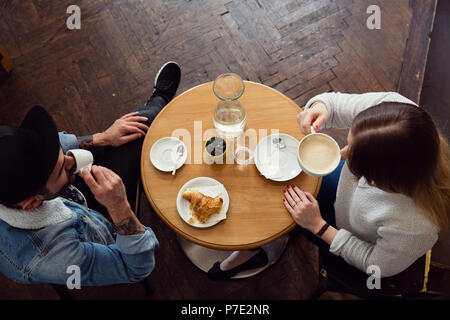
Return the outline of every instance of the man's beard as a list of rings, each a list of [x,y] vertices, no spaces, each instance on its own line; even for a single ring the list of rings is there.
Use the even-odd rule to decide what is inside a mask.
[[[69,180],[60,190],[55,193],[51,194],[49,193],[45,195],[44,196],[44,200],[51,200],[56,198],[64,194],[64,193],[71,184],[75,181],[76,177],[76,175],[72,174],[72,171],[69,175]]]

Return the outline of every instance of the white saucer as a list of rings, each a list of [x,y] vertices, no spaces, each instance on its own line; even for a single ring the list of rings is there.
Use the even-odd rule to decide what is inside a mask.
[[[218,223],[226,218],[226,214],[228,210],[229,204],[229,197],[225,187],[218,181],[214,179],[207,177],[199,177],[190,180],[181,187],[177,196],[176,203],[178,212],[181,218],[188,224],[194,227],[203,228],[210,227]],[[211,215],[205,223],[201,223],[197,221],[193,223],[189,222],[189,220],[192,216],[190,206],[190,201],[184,199],[182,195],[185,190],[190,189],[201,191],[210,188],[215,187],[223,186],[220,196],[223,200],[223,204],[220,213]],[[216,195],[209,194],[202,192],[206,195],[215,197]]]
[[[155,142],[152,147],[150,151],[150,160],[154,167],[161,171],[167,172],[171,172],[174,168],[174,161],[176,158],[176,149],[179,144],[182,144],[184,148],[184,153],[182,158],[178,160],[177,165],[177,170],[186,162],[187,156],[187,149],[185,144],[180,140],[176,138],[172,137],[164,137]]]
[[[292,180],[299,175],[302,171],[297,159],[297,156],[299,141],[290,135],[279,133],[281,134],[276,134],[270,135],[261,140],[257,146],[254,153],[255,165],[261,174],[268,179],[279,182]],[[281,138],[287,147],[280,149],[272,142],[273,138]]]

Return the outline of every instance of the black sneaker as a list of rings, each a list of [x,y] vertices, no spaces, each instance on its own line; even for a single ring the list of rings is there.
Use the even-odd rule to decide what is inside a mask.
[[[170,102],[176,94],[180,82],[181,76],[181,71],[180,67],[177,63],[173,61],[169,61],[162,66],[158,72],[155,78],[155,84],[153,94],[152,96],[156,96],[158,95],[164,98],[168,102]]]

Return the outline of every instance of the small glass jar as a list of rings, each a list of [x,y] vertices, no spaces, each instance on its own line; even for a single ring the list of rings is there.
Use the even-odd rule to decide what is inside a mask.
[[[240,147],[239,147],[235,150],[234,157],[237,164],[242,165],[247,165],[253,160],[253,156],[249,148],[242,146]]]

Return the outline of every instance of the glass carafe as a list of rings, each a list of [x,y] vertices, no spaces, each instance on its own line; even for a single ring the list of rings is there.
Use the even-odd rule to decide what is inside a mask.
[[[220,100],[217,104],[214,114],[214,126],[219,133],[227,137],[235,137],[239,136],[243,133],[246,123],[246,113],[239,100],[244,91],[244,83],[242,79],[239,75],[232,73],[226,73],[217,77],[213,84],[213,92]]]

